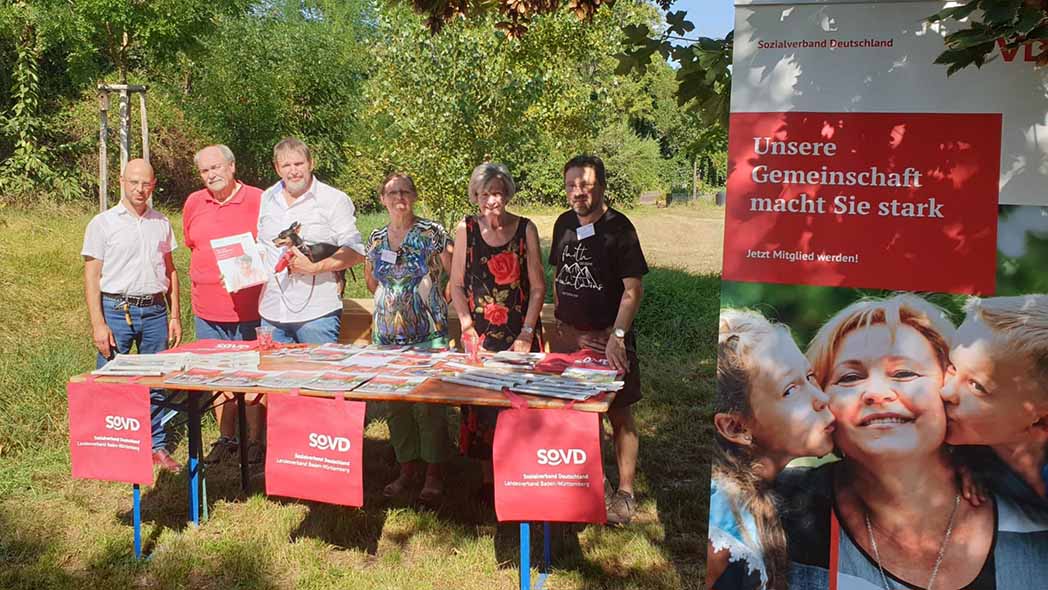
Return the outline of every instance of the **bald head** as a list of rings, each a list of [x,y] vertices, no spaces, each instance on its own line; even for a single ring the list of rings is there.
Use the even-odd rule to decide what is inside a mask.
[[[140,215],[144,212],[155,185],[155,177],[153,168],[148,162],[142,159],[133,159],[126,164],[120,179],[124,194],[124,204],[128,209],[132,209]]]
[[[146,160],[139,158],[128,161],[129,162],[125,165],[124,172],[124,176],[131,174],[146,174],[150,179],[155,179],[155,174],[153,168]]]

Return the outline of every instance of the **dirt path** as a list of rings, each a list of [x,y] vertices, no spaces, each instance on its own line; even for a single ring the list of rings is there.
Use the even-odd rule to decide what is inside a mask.
[[[723,236],[723,209],[705,206],[681,206],[662,209],[637,208],[625,212],[637,229],[647,261],[652,266],[681,268],[695,274],[703,274],[720,272],[722,260]],[[552,230],[556,215],[529,213],[529,217],[537,224],[543,244],[548,244],[551,239]]]

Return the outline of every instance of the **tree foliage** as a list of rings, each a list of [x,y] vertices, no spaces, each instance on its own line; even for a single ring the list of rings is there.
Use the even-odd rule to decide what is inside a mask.
[[[929,17],[930,22],[967,19],[967,27],[950,33],[944,38],[946,50],[938,56],[935,63],[946,65],[948,75],[971,65],[979,67],[991,59],[990,55],[999,42],[1003,49],[1017,49],[1023,44],[1036,42],[1039,46],[1034,56],[1035,62],[1040,66],[1048,65],[1048,0],[969,0],[963,4],[945,9]]]
[[[363,86],[372,69],[373,15],[368,2],[278,0],[255,6],[250,14],[218,19],[205,49],[184,61],[164,79],[172,94],[182,94],[185,109],[213,135],[229,145],[238,156],[238,174],[250,183],[265,184],[272,178],[271,149],[283,136],[297,135],[312,146],[320,175],[331,177],[343,174],[346,163],[341,143],[356,132],[360,113],[366,108],[362,101]]]
[[[630,43],[618,56],[620,74],[647,69],[654,55],[677,63],[678,101],[703,114],[705,121],[726,124],[729,108],[733,32],[720,39],[686,36],[695,29],[684,11],[668,11],[673,0],[657,0],[657,4],[665,11],[665,22],[657,27],[630,23],[622,28]],[[967,27],[949,34],[945,39],[946,49],[935,62],[947,66],[947,76],[970,65],[980,66],[988,60],[999,39],[1004,48],[1013,50],[1025,43],[1037,44],[1036,62],[1041,66],[1048,64],[1048,0],[968,0],[958,6],[945,9],[929,17],[930,22],[966,19]],[[498,0],[476,3],[461,0],[449,3],[445,0],[411,0],[410,5],[426,16],[434,31],[455,18],[476,17],[486,11],[495,11],[505,19],[499,25],[517,35],[525,34],[528,24],[536,15],[553,13],[561,9],[561,5],[547,0]],[[615,0],[585,0],[581,10],[576,0],[568,3],[566,9],[584,20],[590,19],[603,4],[611,4]]]
[[[149,86],[151,155],[158,172],[159,201],[175,204],[199,185],[191,164],[192,152],[208,142],[226,142],[236,153],[240,178],[263,187],[275,180],[270,161],[272,145],[284,135],[298,135],[315,149],[318,175],[346,190],[363,209],[379,206],[372,197],[382,176],[393,167],[414,174],[430,213],[448,222],[467,210],[466,183],[473,166],[487,159],[506,162],[519,182],[518,199],[553,204],[563,202],[561,165],[578,152],[597,152],[609,163],[609,198],[621,204],[635,200],[641,191],[690,187],[690,172],[700,151],[694,138],[717,138],[717,130],[677,105],[675,70],[658,55],[644,72],[619,73],[613,55],[625,48],[624,26],[657,28],[661,18],[653,5],[639,0],[592,10],[579,4],[569,13],[551,4],[543,15],[515,8],[516,18],[490,9],[469,20],[454,19],[436,36],[424,20],[396,2],[373,3],[368,0],[189,0],[176,5],[170,0],[20,0],[0,6],[0,54],[16,66],[0,73],[0,160],[0,197],[29,193],[75,197],[94,195],[97,171],[97,83],[121,79]]]
[[[518,40],[496,28],[495,17],[449,23],[439,35],[433,35],[407,11],[389,7],[382,12],[377,36],[385,41],[375,55],[376,69],[367,86],[367,110],[361,120],[367,129],[347,148],[347,158],[359,163],[353,175],[343,182],[360,193],[370,190],[388,169],[403,169],[415,176],[424,201],[434,210],[453,218],[469,208],[465,190],[472,167],[488,159],[506,163],[518,181],[520,197],[535,202],[559,203],[564,196],[560,166],[576,152],[597,151],[612,159],[619,152],[632,149],[637,157],[614,172],[631,181],[612,186],[611,199],[634,200],[638,190],[657,189],[662,180],[643,177],[640,168],[659,169],[659,142],[639,137],[627,124],[631,113],[653,100],[640,82],[614,74],[615,63],[606,49],[621,45],[621,22],[641,22],[654,17],[654,13],[625,6],[599,12],[586,24],[561,13],[533,19],[528,34]]]

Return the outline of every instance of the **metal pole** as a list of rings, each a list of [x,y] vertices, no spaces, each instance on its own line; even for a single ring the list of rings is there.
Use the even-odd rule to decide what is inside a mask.
[[[528,522],[520,522],[520,567],[519,571],[520,581],[520,590],[531,590],[530,567],[530,528]]]
[[[109,95],[107,91],[100,89],[99,94],[100,124],[99,137],[99,207],[100,212],[104,212],[108,207],[107,191],[108,191],[108,158],[107,151]]]
[[[135,558],[140,560],[142,556],[141,521],[141,505],[140,484],[133,484],[133,542]]]
[[[143,158],[147,163],[150,162],[150,153],[146,101],[145,90],[140,92],[140,113],[141,127],[142,155]]]
[[[142,149],[142,158],[148,163],[150,163],[150,153],[147,117],[145,89],[139,91],[140,101],[140,122]],[[153,205],[153,200],[151,193],[147,203],[151,208]]]
[[[697,196],[697,158],[693,158],[693,168],[692,183],[693,187],[692,194],[692,200],[696,200]]]
[[[129,96],[128,91],[125,87],[124,89],[119,90],[119,110],[120,126],[119,130],[120,148],[120,172],[121,176],[129,159],[130,142],[129,131]],[[122,182],[121,184],[121,199],[125,197]]]

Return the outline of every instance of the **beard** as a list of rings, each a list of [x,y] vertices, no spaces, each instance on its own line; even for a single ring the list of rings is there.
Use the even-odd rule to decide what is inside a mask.
[[[312,178],[302,178],[304,179],[293,181],[284,181],[285,187],[289,192],[302,193],[308,189],[311,179]]]

